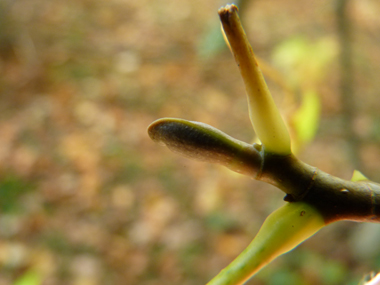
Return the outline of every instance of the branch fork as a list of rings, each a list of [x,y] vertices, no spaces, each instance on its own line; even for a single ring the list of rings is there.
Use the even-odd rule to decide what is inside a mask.
[[[237,6],[227,5],[218,11],[224,32],[246,87],[250,118],[254,129],[261,143],[251,145],[233,138],[217,129],[202,123],[173,118],[163,118],[152,123],[148,128],[148,134],[155,141],[163,144],[173,151],[194,159],[221,164],[234,171],[274,185],[287,194],[284,199],[287,203],[268,217],[257,235],[248,247],[229,265],[207,284],[210,285],[243,284],[264,266],[278,256],[292,249],[326,225],[336,221],[347,220],[362,222],[380,222],[380,185],[367,179],[359,172],[355,172],[353,181],[347,181],[330,175],[302,162],[292,154],[289,133],[271,95],[240,21]]]

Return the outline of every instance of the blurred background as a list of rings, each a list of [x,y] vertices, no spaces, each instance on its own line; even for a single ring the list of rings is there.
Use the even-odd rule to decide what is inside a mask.
[[[217,10],[228,2],[217,0],[114,0],[106,1],[84,0],[0,0],[0,284],[32,285],[163,284],[197,285],[206,283],[243,250],[255,235],[266,217],[283,203],[284,194],[275,188],[218,166],[186,159],[151,141],[146,131],[149,124],[160,117],[177,117],[207,123],[240,140],[252,142],[255,138],[248,116],[244,87],[234,60],[222,38]],[[247,0],[237,2],[244,27],[258,57],[269,86],[293,136],[293,149],[302,160],[336,176],[349,179],[356,168],[372,179],[380,182],[380,79],[380,2],[376,0]],[[278,258],[247,284],[254,285],[357,284],[369,272],[380,269],[380,225],[340,222],[328,226],[293,251]]]

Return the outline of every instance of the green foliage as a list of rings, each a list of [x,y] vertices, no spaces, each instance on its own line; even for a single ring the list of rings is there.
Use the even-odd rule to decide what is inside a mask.
[[[206,222],[207,226],[213,230],[219,232],[225,231],[229,229],[233,228],[236,226],[236,222],[228,216],[225,214],[221,212],[215,212],[206,217]]]
[[[20,204],[20,197],[26,193],[34,189],[34,186],[29,183],[22,178],[14,175],[8,175],[3,178],[0,182],[0,211],[3,213],[17,212],[21,208]]]
[[[215,25],[206,30],[199,42],[197,48],[197,53],[201,60],[204,60],[214,56],[222,50],[225,49],[225,43],[219,25]]]
[[[338,285],[342,283],[345,277],[347,276],[348,272],[347,272],[342,264],[331,260],[327,261],[325,261],[322,263],[320,275],[321,276],[324,283],[325,284],[334,284]]]
[[[318,129],[320,118],[320,111],[321,107],[320,100],[315,91],[309,91],[303,94],[301,106],[297,109],[292,118],[293,125],[296,132],[299,143],[304,144],[312,141]]]
[[[297,274],[286,269],[278,270],[280,271],[275,272],[269,277],[268,278],[268,285],[304,285],[304,280],[298,275]]]
[[[276,67],[286,74],[287,80],[294,89],[299,91],[301,104],[292,117],[292,123],[297,137],[296,146],[305,144],[313,140],[318,129],[320,117],[321,104],[318,93],[319,93],[320,83],[328,73],[326,71],[328,66],[335,56],[337,52],[337,47],[335,42],[329,37],[322,38],[316,41],[312,41],[304,37],[297,36],[286,40],[278,45],[274,50],[272,54],[272,59]]]
[[[37,272],[33,270],[29,270],[16,280],[13,284],[14,285],[39,285],[42,283],[42,279],[40,274]]]
[[[337,52],[337,44],[329,37],[322,38],[316,41],[312,41],[300,36],[294,37],[286,40],[277,46],[272,53],[272,57],[274,64],[286,74],[293,84],[300,85],[307,85],[316,83],[326,76],[326,67],[334,58]]]

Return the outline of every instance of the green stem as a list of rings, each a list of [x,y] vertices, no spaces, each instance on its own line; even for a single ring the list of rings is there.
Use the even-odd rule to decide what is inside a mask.
[[[301,202],[296,202],[292,203],[288,203],[271,214],[266,220],[255,238],[243,252],[231,263],[206,285],[238,285],[243,284],[263,267],[278,256],[289,251],[314,234],[325,225],[322,215],[316,210],[308,204]]]
[[[257,63],[251,46],[248,41],[247,37],[242,26],[237,12],[238,10],[235,5],[228,5],[218,11],[223,28],[238,66],[245,84],[248,100],[250,118],[254,129],[258,137],[268,152],[284,155],[290,154],[291,150],[290,135],[282,118],[278,109],[275,104],[261,71]]]

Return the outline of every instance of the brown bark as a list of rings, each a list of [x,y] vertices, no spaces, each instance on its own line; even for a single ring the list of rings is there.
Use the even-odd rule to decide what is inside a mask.
[[[287,194],[284,199],[289,202],[303,201],[317,208],[324,218],[326,224],[341,220],[348,220],[362,222],[380,222],[380,184],[370,181],[351,182],[328,174],[299,160],[293,155],[276,155],[266,152],[262,146],[257,144],[251,145],[237,140],[206,124],[176,119],[166,118],[152,123],[148,130],[149,134],[154,141],[164,143],[172,150],[194,159],[221,164],[236,172],[244,174],[256,179],[276,186]]]

